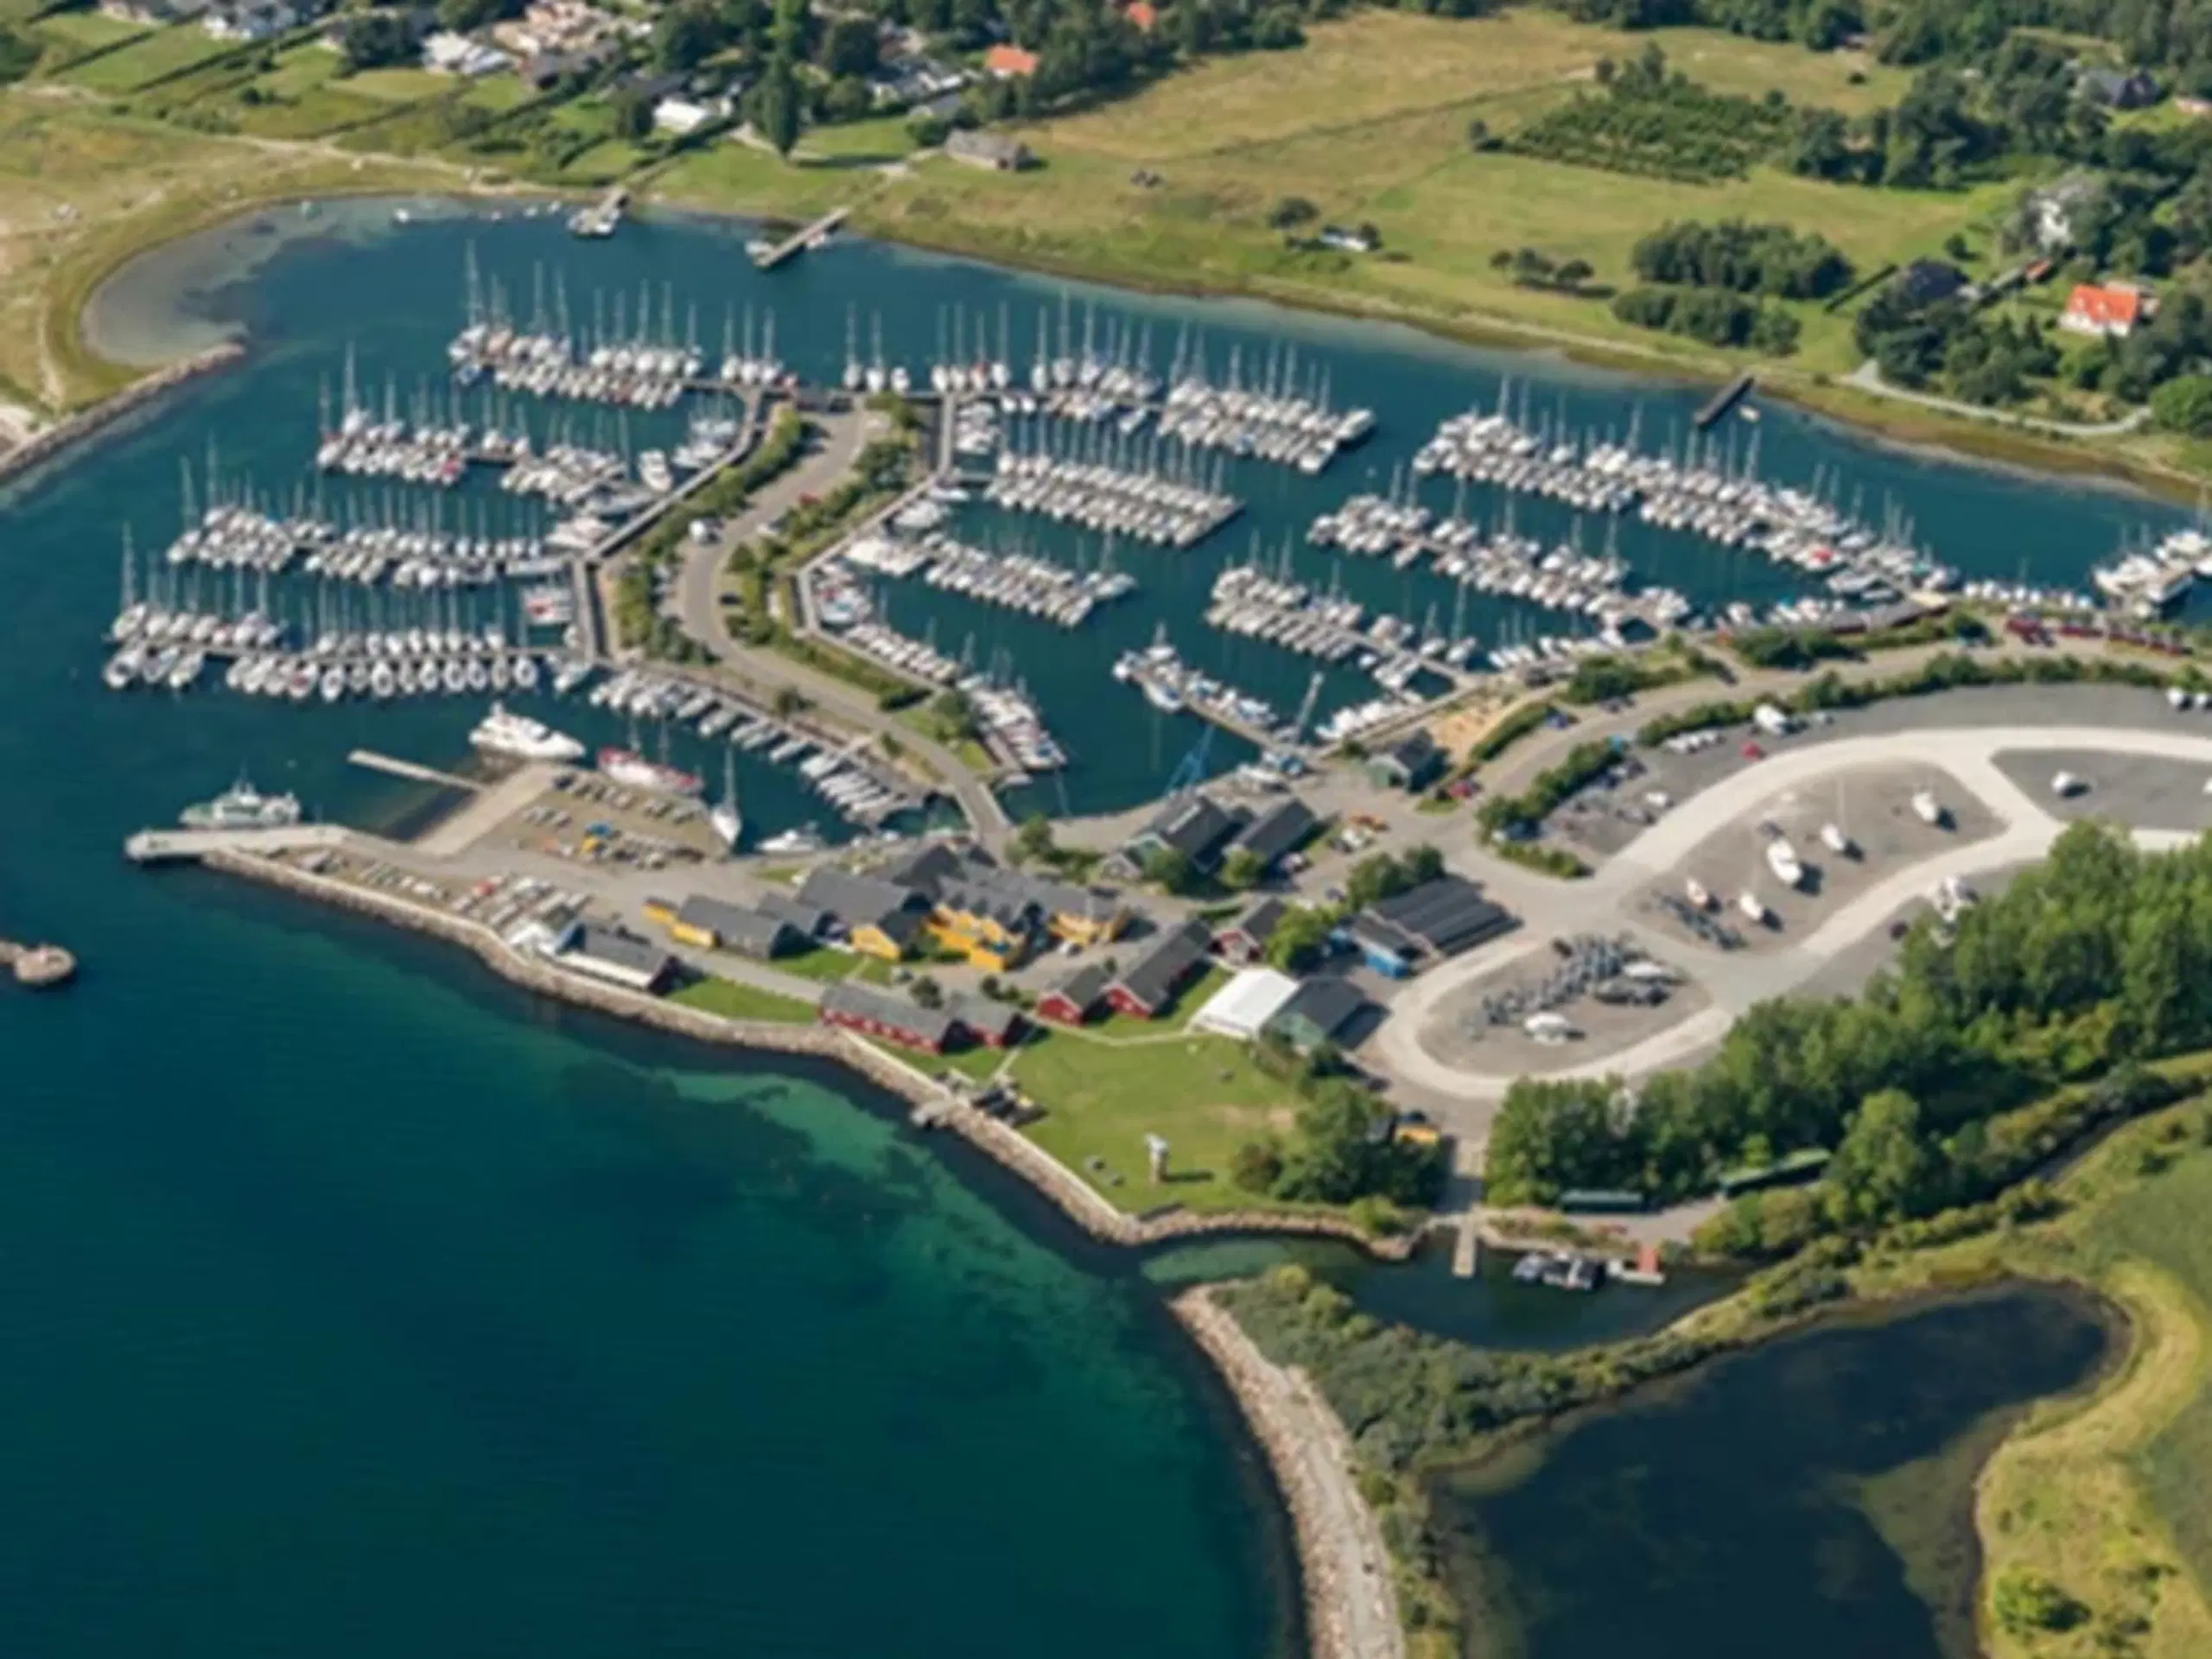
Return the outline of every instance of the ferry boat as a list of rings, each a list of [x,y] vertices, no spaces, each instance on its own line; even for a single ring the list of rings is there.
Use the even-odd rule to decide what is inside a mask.
[[[187,806],[179,819],[185,827],[198,830],[231,830],[277,828],[297,824],[302,814],[300,804],[294,795],[264,796],[243,777],[228,790],[209,801]]]
[[[527,760],[570,761],[581,759],[585,752],[582,743],[537,721],[506,710],[501,703],[494,702],[488,715],[470,734],[470,742],[478,748]]]
[[[596,756],[598,769],[613,782],[627,787],[695,797],[702,792],[704,785],[696,774],[652,761],[634,750],[610,747],[602,747]]]

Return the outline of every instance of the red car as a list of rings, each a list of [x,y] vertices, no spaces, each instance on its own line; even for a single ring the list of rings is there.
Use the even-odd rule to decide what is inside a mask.
[[[1755,760],[1764,758],[1764,752],[1761,746],[1754,741],[1747,741],[1743,747],[1741,753],[1743,758],[1748,760]]]

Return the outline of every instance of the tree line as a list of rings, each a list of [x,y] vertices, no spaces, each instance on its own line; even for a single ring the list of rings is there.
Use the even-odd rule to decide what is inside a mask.
[[[2060,1086],[2212,1042],[2212,838],[2168,854],[2141,853],[2112,828],[2084,823],[2065,831],[2045,861],[1945,927],[1922,921],[1906,938],[1898,963],[1853,1000],[1778,999],[1748,1009],[1710,1060],[1694,1069],[1656,1075],[1633,1091],[1617,1080],[1519,1081],[1509,1092],[1490,1139],[1487,1180],[1498,1203],[1548,1202],[1573,1188],[1632,1189],[1668,1202],[1709,1191],[1731,1166],[1761,1166],[1802,1148],[1834,1151],[1822,1187],[1832,1219],[1876,1223],[1929,1214],[1987,1185],[1989,1120]]]

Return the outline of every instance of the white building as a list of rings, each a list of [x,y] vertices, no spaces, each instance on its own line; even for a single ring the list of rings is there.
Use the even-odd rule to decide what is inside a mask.
[[[662,99],[653,109],[652,119],[655,128],[680,137],[690,136],[715,118],[715,111],[702,104],[671,97]]]
[[[1265,967],[1243,969],[1230,979],[1190,1019],[1190,1029],[1215,1033],[1243,1041],[1251,1041],[1296,995],[1300,982],[1285,974]]]
[[[507,53],[464,35],[442,30],[427,36],[423,43],[423,67],[432,72],[475,78],[494,73],[512,67],[513,60]]]

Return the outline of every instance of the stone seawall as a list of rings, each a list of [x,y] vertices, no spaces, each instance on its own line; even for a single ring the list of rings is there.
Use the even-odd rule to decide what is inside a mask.
[[[206,866],[445,940],[467,950],[500,976],[535,993],[703,1042],[831,1060],[908,1103],[929,1126],[948,1129],[1040,1192],[1087,1234],[1103,1242],[1138,1249],[1198,1237],[1264,1234],[1332,1238],[1357,1247],[1382,1260],[1404,1260],[1417,1243],[1412,1234],[1376,1239],[1339,1217],[1254,1211],[1203,1214],[1178,1209],[1138,1217],[1118,1210],[1067,1166],[1007,1122],[969,1103],[916,1067],[840,1027],[818,1024],[734,1020],[580,976],[514,949],[484,925],[385,893],[372,892],[266,857],[232,850],[211,850],[200,859]]]
[[[40,430],[24,442],[0,452],[0,484],[5,484],[51,461],[73,446],[92,436],[192,378],[234,363],[244,355],[244,347],[234,341],[197,353],[146,376],[103,402]]]

